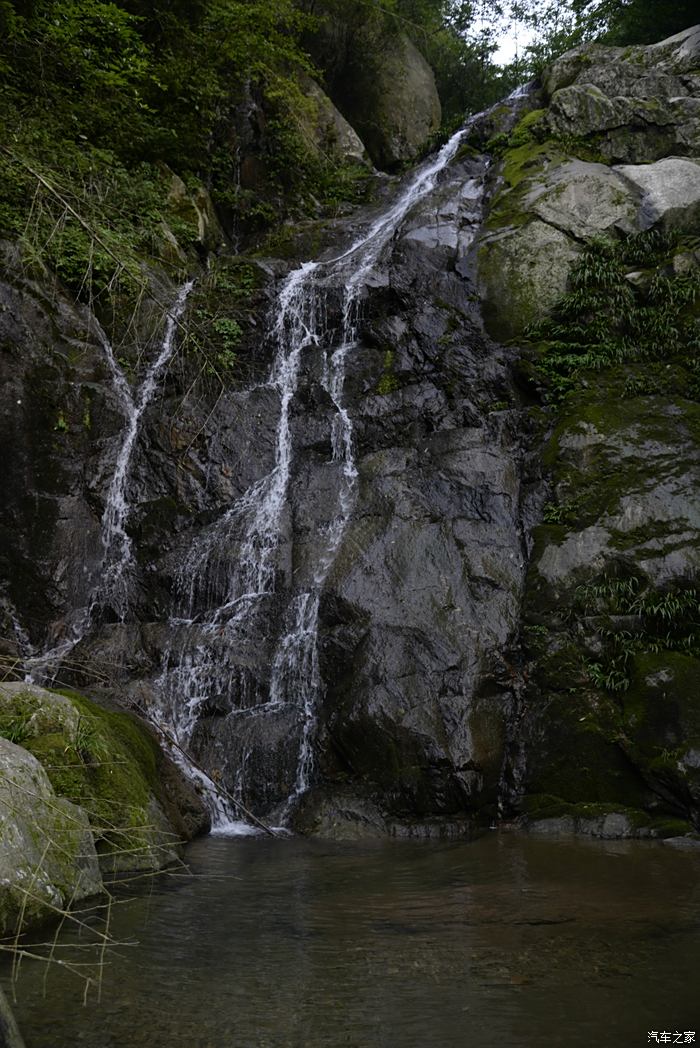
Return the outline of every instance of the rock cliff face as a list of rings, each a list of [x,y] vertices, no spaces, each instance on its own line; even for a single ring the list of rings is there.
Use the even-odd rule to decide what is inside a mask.
[[[4,658],[37,674],[120,696],[179,736],[232,804],[316,833],[461,832],[506,813],[600,834],[676,832],[675,819],[698,821],[698,519],[696,502],[698,430],[695,287],[698,268],[698,31],[650,48],[581,50],[558,60],[543,83],[473,121],[431,179],[386,186],[384,204],[311,232],[320,267],[286,280],[289,261],[219,258],[191,289],[176,288],[157,273],[120,346],[108,343],[96,318],[6,246],[0,289],[0,411],[8,453],[3,460]],[[245,266],[249,319],[236,331],[235,364],[226,355],[226,265]],[[590,336],[594,348],[561,349],[617,296],[627,304],[637,330]],[[598,307],[565,322],[556,311],[569,284],[601,270]],[[204,346],[197,327],[214,315],[220,343]],[[554,308],[559,329],[534,330]],[[362,148],[336,120],[349,151]],[[354,124],[376,160],[370,133]],[[590,247],[603,234],[618,247]],[[599,350],[619,339],[617,357]]]
[[[698,687],[700,680],[697,573],[700,562],[698,494],[698,338],[700,135],[697,68],[700,55],[700,31],[696,28],[653,47],[620,49],[589,47],[567,54],[548,71],[535,107],[502,143],[501,177],[480,244],[480,276],[487,325],[494,335],[521,338],[530,323],[525,369],[545,383],[554,423],[542,448],[550,486],[543,522],[535,530],[525,598],[524,650],[529,656],[521,726],[529,810],[565,819],[593,817],[585,802],[672,812],[697,821]],[[554,323],[536,326],[558,302]]]

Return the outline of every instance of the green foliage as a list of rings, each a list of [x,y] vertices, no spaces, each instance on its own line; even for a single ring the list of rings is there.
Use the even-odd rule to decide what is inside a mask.
[[[601,239],[591,241],[572,268],[569,292],[556,306],[549,317],[527,330],[528,337],[539,344],[536,367],[547,388],[549,401],[555,404],[581,387],[587,373],[617,366],[626,368],[626,393],[633,396],[638,388],[642,395],[652,388],[645,385],[645,369],[658,360],[675,365],[684,376],[685,395],[693,394],[700,340],[700,332],[694,307],[700,296],[699,273],[675,274],[670,264],[676,243],[671,236],[652,230],[616,241]],[[631,271],[643,266],[646,272],[639,281]]]
[[[545,505],[543,511],[543,519],[545,523],[556,524],[569,524],[575,522],[576,516],[582,500],[581,497],[573,497],[561,502],[551,502]]]
[[[573,611],[595,629],[602,651],[601,659],[587,661],[587,672],[593,684],[609,692],[625,692],[630,684],[631,661],[636,654],[674,651],[695,656],[700,655],[700,592],[691,586],[677,583],[665,590],[652,587],[643,577],[623,574],[617,575],[604,574],[577,588]]]
[[[693,0],[623,0],[597,0],[591,4],[588,0],[572,0],[571,6],[581,25],[581,32],[588,37],[595,36],[610,44],[645,44],[659,41],[693,25],[697,20],[697,7]]]
[[[68,425],[63,411],[61,409],[58,413],[56,422],[54,426],[54,430],[64,433],[68,431]]]
[[[238,351],[249,330],[249,321],[258,285],[257,270],[247,262],[234,258],[222,258],[214,261],[206,280],[196,284],[190,299],[190,309],[184,323],[184,351],[201,360],[203,373],[227,384],[249,378]]]
[[[32,736],[32,729],[28,722],[31,715],[30,711],[20,708],[16,705],[10,708],[0,708],[0,736],[19,746],[23,746],[27,739]]]
[[[75,294],[86,300],[106,289],[133,295],[142,283],[141,263],[159,255],[158,239],[164,222],[186,250],[194,244],[197,234],[178,214],[168,214],[166,163],[188,181],[206,184],[232,226],[250,211],[251,226],[277,221],[282,210],[336,202],[346,191],[353,196],[360,178],[324,161],[304,140],[304,119],[309,102],[303,95],[299,73],[312,69],[298,42],[306,18],[291,0],[200,0],[196,3],[90,2],[86,0],[36,0],[32,3],[0,4],[0,105],[5,116],[0,134],[0,236],[22,237],[25,258],[54,272]],[[254,102],[266,113],[265,141],[259,160],[261,185],[256,200],[239,187],[237,113]]]
[[[121,301],[133,303],[147,282],[142,265],[155,258],[165,267],[169,264],[158,256],[163,227],[177,218],[169,213],[167,201],[168,177],[148,164],[125,166],[112,152],[58,137],[50,141],[51,121],[43,128],[39,119],[25,127],[26,137],[0,154],[0,177],[0,221],[0,236],[18,241],[26,268],[41,273],[50,270],[77,299],[99,305],[101,300],[111,299],[113,310]]]
[[[502,16],[509,18],[511,35],[519,26],[531,35],[531,41],[516,57],[508,70],[518,73],[521,81],[538,74],[545,65],[565,52],[586,42],[595,41],[609,45],[649,44],[660,41],[693,25],[697,20],[697,6],[694,0],[520,0],[516,3],[488,3],[488,7],[502,12]]]
[[[194,14],[183,4],[178,14],[162,19],[152,6],[141,3],[111,3],[82,0],[36,0],[13,14],[9,31],[0,43],[0,53],[8,90],[26,112],[46,112],[47,104],[69,134],[83,136],[95,145],[108,146],[123,158],[146,157],[167,159],[175,148],[180,162],[195,168],[217,145],[238,93],[250,80],[294,91],[294,81],[287,70],[306,64],[293,36],[301,18],[290,0],[205,0]]]

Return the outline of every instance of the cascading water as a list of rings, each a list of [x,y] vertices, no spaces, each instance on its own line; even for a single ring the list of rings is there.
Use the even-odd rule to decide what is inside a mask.
[[[357,479],[351,419],[343,401],[347,357],[357,345],[361,298],[368,279],[383,251],[411,209],[436,187],[438,176],[455,155],[467,128],[456,133],[434,159],[424,164],[394,202],[346,251],[327,261],[305,263],[286,278],[278,294],[271,334],[276,352],[268,385],[279,400],[273,467],[209,529],[185,559],[179,574],[179,606],[170,623],[170,638],[158,682],[158,705],[150,714],[176,742],[175,757],[207,788],[201,773],[186,757],[201,717],[209,707],[226,704],[231,749],[223,758],[238,764],[235,790],[227,803],[216,788],[210,793],[214,830],[239,832],[236,805],[245,794],[245,779],[256,762],[255,743],[260,723],[269,727],[276,718],[284,735],[295,734],[299,741],[287,775],[271,789],[265,815],[285,822],[310,784],[321,682],[318,651],[318,630],[321,595],[352,512]],[[322,384],[332,405],[330,441],[335,500],[306,585],[294,586],[282,550],[293,463],[291,408],[298,389],[302,358],[306,352],[323,354]],[[273,632],[269,681],[264,688],[246,672],[246,650]],[[340,321],[334,330],[327,321],[341,290]],[[284,623],[276,631],[269,621]],[[286,611],[279,606],[286,593]]]
[[[134,449],[139,433],[141,418],[152,400],[163,372],[175,351],[177,326],[183,312],[194,281],[188,281],[179,289],[173,306],[168,310],[165,329],[158,355],[148,366],[140,387],[133,392],[115,356],[110,342],[99,324],[94,320],[94,327],[110,371],[113,387],[126,415],[126,424],[114,471],[107,494],[101,522],[102,556],[96,578],[91,585],[89,599],[74,615],[64,639],[43,653],[27,659],[25,663],[28,679],[38,683],[54,679],[60,665],[85,637],[92,626],[96,610],[109,604],[123,622],[128,609],[129,573],[133,563],[132,543],[126,529],[130,508],[126,490]]]
[[[131,393],[128,384],[118,366],[113,371],[116,387],[121,394],[127,409],[127,425],[107,497],[102,522],[102,542],[104,555],[98,589],[93,603],[97,605],[109,602],[122,622],[128,609],[128,577],[133,562],[132,543],[125,527],[130,511],[126,490],[133,453],[143,414],[153,398],[159,380],[175,349],[175,336],[178,322],[185,308],[187,299],[193,286],[193,281],[188,281],[179,290],[174,304],[167,315],[166,326],[159,354],[147,369],[144,379],[135,397]],[[108,358],[113,364],[113,355],[110,351]]]

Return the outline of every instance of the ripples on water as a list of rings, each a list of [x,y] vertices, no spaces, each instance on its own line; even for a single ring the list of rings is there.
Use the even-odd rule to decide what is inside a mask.
[[[53,966],[43,993],[43,965],[23,963],[15,1008],[29,1048],[337,1048],[385,1048],[532,1046],[647,1045],[647,1031],[700,1031],[700,856],[651,843],[550,841],[495,834],[470,844],[390,842],[344,845],[300,840],[204,839],[189,848],[190,877],[158,877],[117,908],[112,920],[112,934],[121,941],[136,939],[140,944],[112,952],[104,976],[101,1001],[82,1006],[82,985]],[[67,932],[60,942],[78,941]]]

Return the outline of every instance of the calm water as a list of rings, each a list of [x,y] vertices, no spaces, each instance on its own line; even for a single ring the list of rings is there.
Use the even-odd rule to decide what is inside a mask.
[[[43,987],[44,965],[25,961],[16,989],[16,1012],[29,1048],[301,1048],[386,1046],[390,1048],[532,1046],[645,1046],[648,1031],[700,1031],[700,856],[658,845],[537,840],[496,833],[470,844],[383,843],[335,845],[300,840],[204,839],[189,848],[190,877],[161,877],[146,886],[138,882],[112,915],[111,933],[121,941],[139,940],[108,954],[99,1004],[93,997],[83,1007],[81,982],[53,966]],[[60,939],[59,956],[92,959],[74,949],[86,940],[65,932]]]

